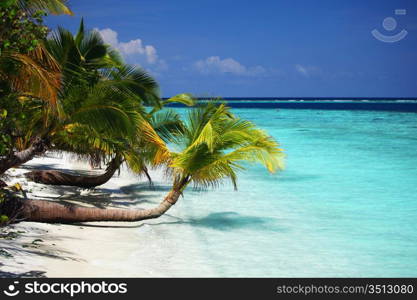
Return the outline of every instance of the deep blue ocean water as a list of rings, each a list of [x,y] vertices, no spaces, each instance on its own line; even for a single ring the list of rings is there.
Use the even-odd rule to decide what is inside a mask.
[[[382,111],[412,112],[417,113],[417,99],[408,98],[390,99],[366,98],[292,98],[225,98],[224,101],[227,101],[228,105],[234,108],[253,108],[276,109],[308,109],[331,110],[359,110]],[[179,107],[184,105],[175,103],[168,106]],[[210,101],[212,99],[200,99],[199,102]]]
[[[166,239],[173,239],[183,250],[181,261],[174,255],[165,264],[181,264],[171,276],[236,276],[245,277],[260,276],[289,277],[394,277],[417,276],[417,113],[381,111],[233,108],[235,114],[252,121],[275,137],[285,150],[287,167],[284,171],[271,175],[259,165],[249,166],[246,172],[240,174],[236,193],[228,183],[216,190],[202,191],[187,190],[179,205],[169,214],[181,220],[169,222],[158,229],[167,233]],[[185,228],[192,232],[192,236],[179,234]],[[177,109],[184,114],[187,109]]]

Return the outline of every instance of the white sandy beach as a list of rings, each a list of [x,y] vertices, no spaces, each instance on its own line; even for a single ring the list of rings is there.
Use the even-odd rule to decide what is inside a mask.
[[[183,243],[195,239],[195,233],[181,225],[181,231],[177,232],[178,224],[168,224],[181,222],[181,208],[184,204],[180,202],[170,210],[168,214],[158,219],[144,222],[96,222],[74,225],[48,224],[29,222],[22,222],[11,226],[6,230],[20,233],[17,238],[9,240],[0,239],[0,248],[6,251],[14,257],[7,258],[1,257],[0,277],[38,276],[57,277],[155,277],[186,276],[198,274],[202,276],[214,276],[214,271],[200,261],[201,254],[193,242]],[[60,158],[51,154],[49,157],[35,159],[20,169],[14,169],[9,172],[9,182],[19,182],[28,193],[28,198],[70,202],[101,207],[115,207],[129,209],[149,207],[158,203],[170,186],[160,171],[152,171],[151,176],[158,187],[153,190],[149,188],[146,180],[124,170],[114,176],[108,183],[93,190],[88,190],[71,187],[53,187],[29,182],[22,176],[29,168],[45,166],[58,169],[70,169],[92,172],[103,172],[103,170],[89,171],[89,166],[67,157]]]

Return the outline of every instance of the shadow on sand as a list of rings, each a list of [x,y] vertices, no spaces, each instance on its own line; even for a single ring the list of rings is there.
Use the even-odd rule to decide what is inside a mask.
[[[30,271],[21,273],[15,272],[8,272],[0,271],[0,278],[44,278],[48,277],[44,274],[47,272],[41,271],[34,270]]]
[[[278,224],[276,218],[241,215],[235,212],[225,211],[227,212],[221,212],[211,213],[204,217],[198,218],[191,218],[186,220],[167,214],[165,216],[176,219],[175,221],[152,222],[142,221],[140,224],[124,225],[86,224],[85,223],[73,224],[76,226],[95,227],[112,228],[138,228],[146,225],[150,226],[171,225],[177,224],[182,225],[188,225],[222,231],[229,231],[243,229],[279,232],[287,232],[289,229]]]
[[[0,278],[20,278],[24,277],[39,278],[47,277],[44,271],[36,270],[32,270],[24,272],[12,271],[7,271],[1,270],[3,266],[8,266],[9,262],[15,265],[22,257],[29,258],[42,257],[66,261],[68,260],[73,261],[82,261],[79,259],[73,257],[73,253],[51,246],[51,243],[58,241],[58,240],[72,238],[65,236],[60,236],[48,234],[48,231],[33,233],[27,232],[22,235],[11,240],[0,239],[0,249],[2,253],[8,255],[0,265]],[[24,240],[20,238],[24,236]],[[21,268],[24,268],[23,263]]]
[[[151,186],[147,183],[138,183],[124,186],[119,189],[102,188],[98,187],[94,189],[85,189],[69,186],[59,186],[49,185],[45,186],[51,194],[58,195],[60,196],[51,196],[43,195],[38,197],[35,192],[32,196],[40,199],[51,200],[63,204],[69,204],[72,200],[83,204],[92,205],[98,208],[105,208],[111,206],[122,208],[127,207],[132,207],[147,203],[157,203],[161,200],[157,196],[165,194],[162,192],[168,192],[171,188],[170,186],[162,185],[155,185]]]

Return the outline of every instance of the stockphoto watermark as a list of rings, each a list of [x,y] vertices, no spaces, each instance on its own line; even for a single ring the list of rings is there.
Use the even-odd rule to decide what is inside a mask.
[[[406,37],[408,33],[407,30],[403,29],[399,30],[397,28],[398,24],[397,21],[398,20],[393,17],[390,16],[385,18],[382,22],[382,26],[386,32],[389,34],[382,33],[377,29],[373,29],[371,32],[374,37],[378,40],[382,42],[389,43],[394,43],[398,42],[402,40]],[[407,13],[406,9],[395,9],[395,11],[394,12],[396,16],[405,16]],[[398,31],[396,34],[392,34],[397,30]]]
[[[19,283],[19,281],[15,281],[7,286],[3,291],[4,295],[12,297],[22,294],[30,295],[43,294],[64,294],[73,297],[78,294],[127,294],[127,283],[108,283],[104,281],[96,282],[92,283],[83,281],[79,282],[66,283],[62,282],[39,282],[35,280],[30,282]]]

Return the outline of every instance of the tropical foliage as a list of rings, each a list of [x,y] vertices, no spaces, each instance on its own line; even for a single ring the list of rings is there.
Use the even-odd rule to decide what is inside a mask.
[[[37,155],[43,155],[47,150],[72,153],[95,164],[106,163],[107,167],[106,173],[95,178],[70,175],[56,170],[30,172],[30,179],[47,184],[64,184],[90,188],[108,181],[122,163],[136,173],[148,175],[148,167],[164,166],[173,179],[172,189],[158,207],[150,210],[133,211],[100,210],[89,208],[70,208],[60,204],[34,200],[27,200],[11,206],[13,211],[20,211],[27,220],[47,222],[77,222],[97,220],[134,221],[158,217],[167,211],[177,200],[189,184],[199,187],[216,186],[228,178],[236,189],[238,172],[244,170],[247,163],[262,163],[270,173],[283,168],[283,154],[277,142],[254,124],[235,116],[227,105],[219,102],[210,102],[191,109],[184,121],[177,112],[164,106],[175,102],[190,106],[197,104],[190,94],[180,94],[168,99],[161,99],[158,82],[142,68],[126,64],[118,52],[105,43],[97,31],[86,29],[82,19],[76,35],[61,27],[47,35],[49,31],[43,24],[42,17],[47,14],[73,14],[64,0],[9,0],[1,2],[0,8],[0,175],[10,168],[25,163]],[[8,192],[7,199],[13,199]],[[15,209],[20,205],[22,210]]]
[[[182,184],[192,182],[196,186],[216,186],[225,178],[230,179],[234,187],[237,188],[237,172],[246,169],[242,162],[258,162],[264,165],[268,171],[273,172],[283,168],[283,154],[277,142],[265,132],[259,129],[251,122],[239,118],[233,115],[225,104],[209,103],[193,110],[189,114],[183,132],[177,135],[174,142],[181,151],[171,153],[170,167],[172,168],[174,177],[174,185]]]
[[[166,151],[167,155],[165,159],[173,177],[172,189],[158,206],[144,210],[131,210],[88,208],[79,206],[67,206],[46,201],[32,200],[24,202],[24,217],[31,221],[44,222],[63,222],[67,223],[95,221],[137,221],[160,217],[176,203],[188,184],[193,183],[197,186],[216,186],[224,179],[229,178],[236,187],[237,181],[237,172],[244,169],[243,162],[261,162],[269,171],[273,172],[282,167],[282,150],[278,148],[278,144],[269,136],[250,122],[241,119],[231,114],[228,107],[222,104],[210,103],[194,109],[189,114],[187,121],[183,124],[183,128],[172,135],[171,142],[175,144],[177,151]],[[161,145],[162,149],[167,147]]]
[[[178,117],[172,114],[165,115],[165,122],[156,124],[152,116],[158,113],[165,103],[178,102],[193,106],[193,100],[190,96],[183,94],[164,101],[160,99],[158,83],[142,69],[125,64],[118,53],[109,46],[105,44],[97,31],[86,31],[82,20],[79,29],[75,36],[63,28],[59,28],[46,42],[46,47],[60,65],[62,69],[63,79],[59,114],[53,115],[48,107],[39,112],[38,116],[33,119],[27,140],[31,140],[34,134],[41,132],[49,138],[53,149],[72,152],[87,157],[91,160],[108,161],[116,156],[121,157],[134,172],[141,173],[145,168],[145,163],[158,164],[163,163],[168,154],[163,141],[158,135],[156,131],[167,133],[179,127]],[[150,125],[151,120],[157,126],[156,130]],[[146,106],[152,106],[151,112],[147,112]]]
[[[42,18],[46,13],[72,13],[65,5],[64,0],[20,1],[7,0],[1,2],[0,9],[0,108],[1,115],[0,122],[0,170],[4,165],[4,156],[12,156],[15,149],[13,142],[17,140],[15,134],[18,130],[15,123],[21,124],[22,119],[26,117],[21,101],[28,99],[47,103],[52,109],[56,106],[60,84],[60,70],[59,66],[43,46],[42,41],[46,38],[47,28],[43,25]]]

